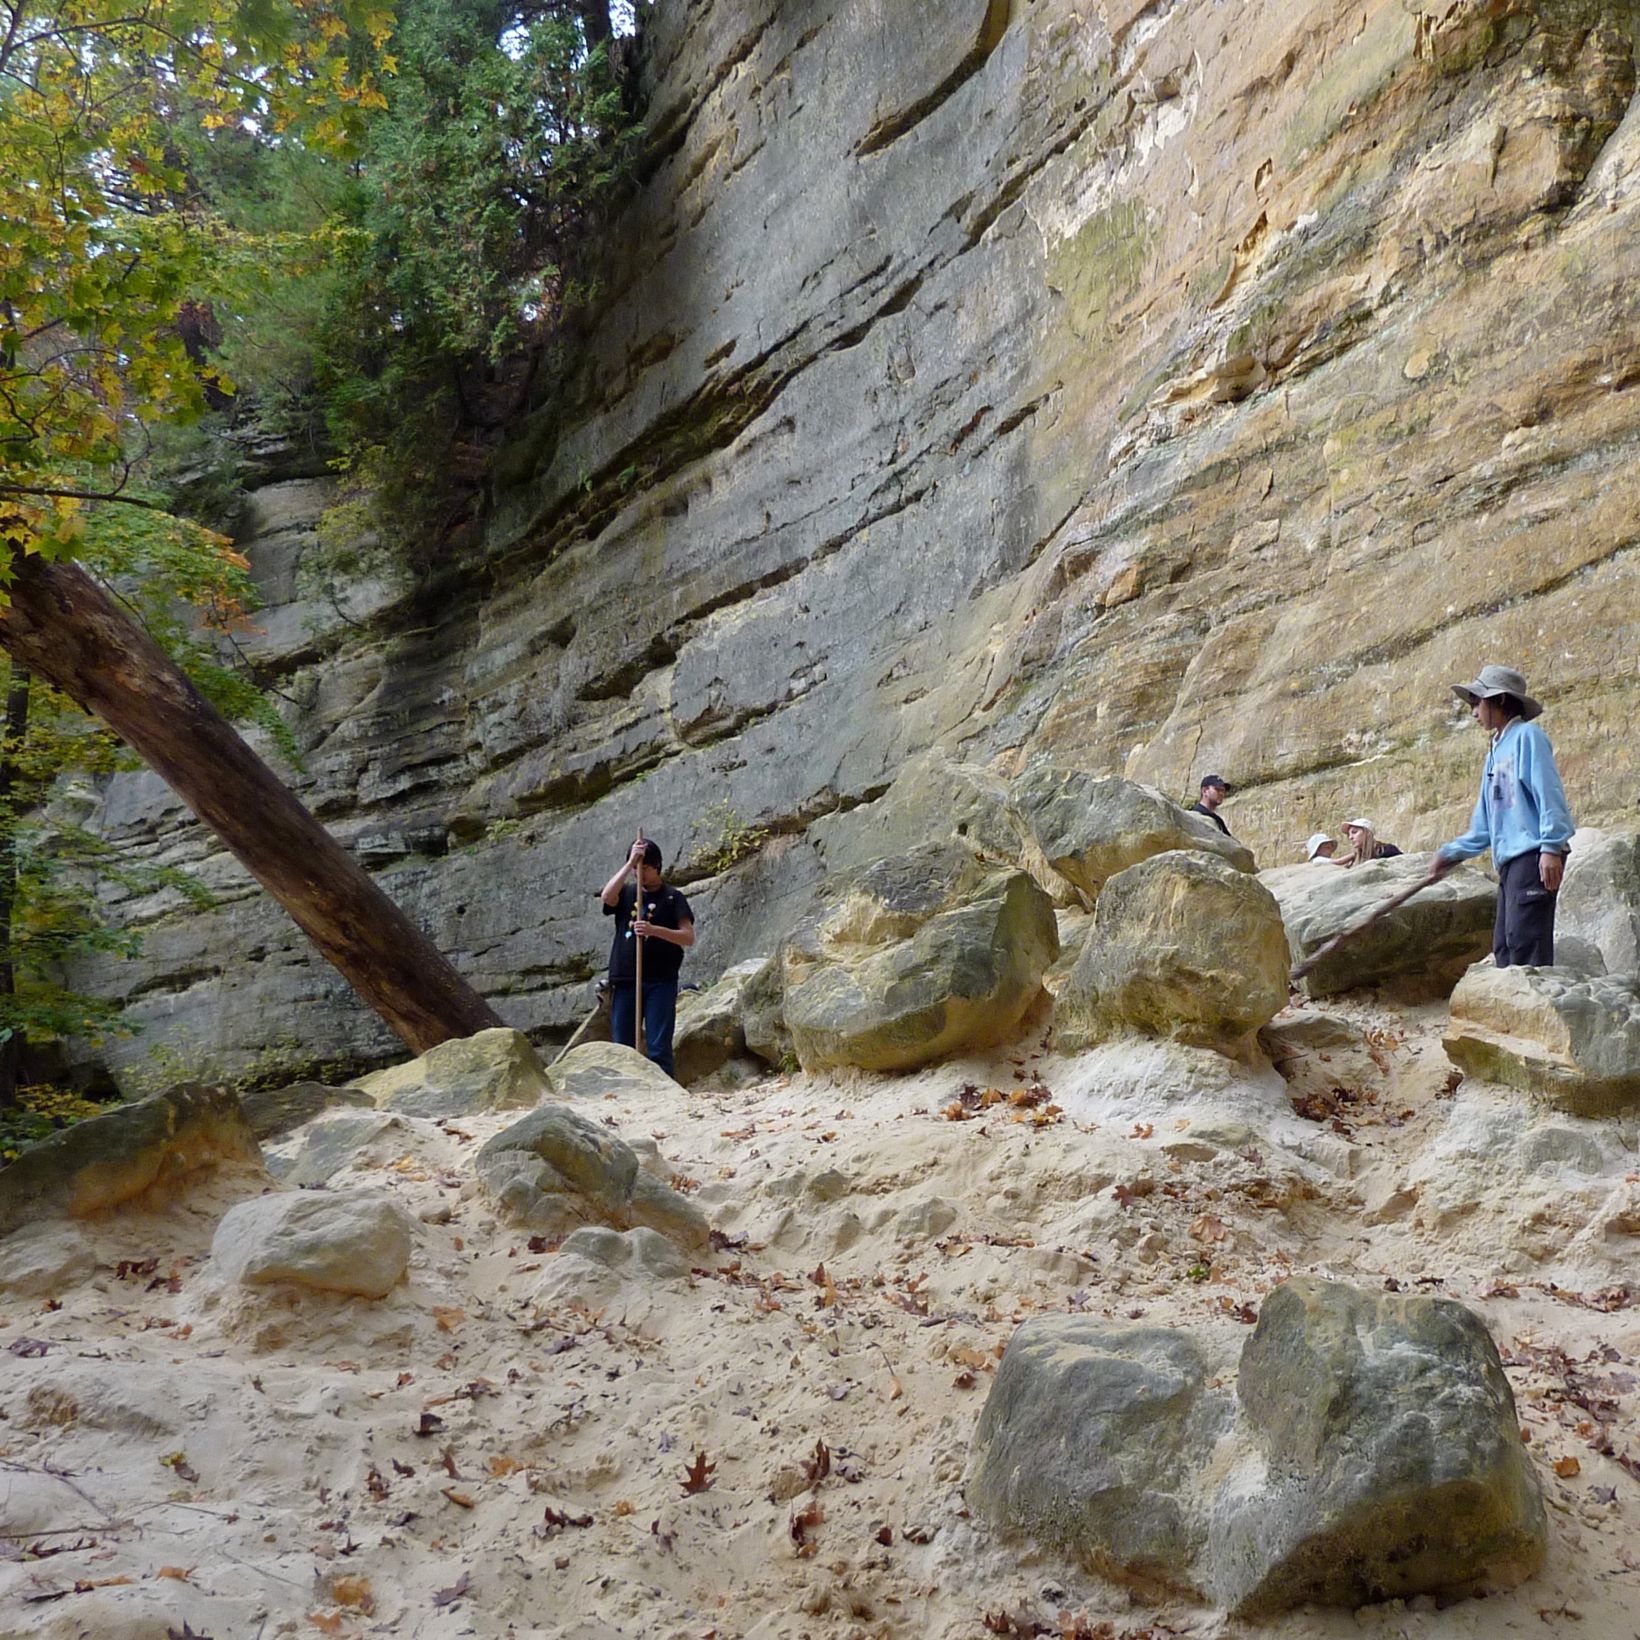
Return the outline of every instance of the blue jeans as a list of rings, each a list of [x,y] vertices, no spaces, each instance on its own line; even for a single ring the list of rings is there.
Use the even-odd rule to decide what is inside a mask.
[[[646,981],[643,988],[645,1037],[649,1059],[669,1076],[673,1075],[673,1037],[678,986],[676,981]],[[635,984],[631,978],[617,980],[611,978],[611,1040],[635,1048]]]

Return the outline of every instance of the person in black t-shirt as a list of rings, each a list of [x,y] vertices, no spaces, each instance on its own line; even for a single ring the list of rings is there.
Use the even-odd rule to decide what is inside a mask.
[[[684,950],[693,945],[695,937],[693,914],[685,895],[663,882],[662,853],[655,841],[635,841],[626,861],[603,888],[601,897],[604,914],[617,919],[608,970],[611,990],[611,1038],[615,1042],[636,1047],[635,941],[644,938],[643,987],[643,1021],[648,1057],[671,1077],[673,1070],[673,1035],[679,974]]]
[[[1200,793],[1198,802],[1191,806],[1190,812],[1202,815],[1210,819],[1225,836],[1232,836],[1225,821],[1216,811],[1227,795],[1234,789],[1219,774],[1209,774],[1200,781]]]

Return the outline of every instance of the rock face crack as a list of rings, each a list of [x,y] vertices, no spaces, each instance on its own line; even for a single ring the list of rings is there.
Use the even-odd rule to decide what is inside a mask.
[[[945,80],[926,95],[888,118],[877,122],[855,146],[854,153],[861,157],[880,152],[932,115],[979,72],[999,44],[1011,20],[1012,0],[990,0],[974,47]]]

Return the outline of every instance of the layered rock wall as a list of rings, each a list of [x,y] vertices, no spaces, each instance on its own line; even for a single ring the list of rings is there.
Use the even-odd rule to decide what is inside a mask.
[[[298,571],[323,486],[297,479],[261,493],[251,554],[273,599],[261,640],[307,755],[297,785],[515,1024],[561,1030],[578,1014],[605,935],[593,897],[641,823],[675,856],[700,918],[698,976],[771,944],[825,871],[856,861],[891,809],[914,831],[917,793],[890,789],[913,755],[934,744],[1008,774],[1041,759],[1142,780],[1184,797],[1209,767],[1242,785],[1225,815],[1268,865],[1361,811],[1404,848],[1435,843],[1465,819],[1482,748],[1446,688],[1490,660],[1528,670],[1580,819],[1616,815],[1632,792],[1639,359],[1634,0],[1078,0],[659,1],[643,49],[653,147],[645,186],[618,226],[605,305],[587,337],[570,402],[527,414],[498,466],[494,509],[480,559],[429,589],[371,583],[333,599],[302,595]],[[203,868],[224,904],[204,917],[157,898],[125,908],[151,929],[143,958],[80,977],[128,996],[151,1029],[231,1068],[272,1044],[292,1063],[385,1056],[389,1039],[146,775],[117,778],[99,816],[108,833]],[[726,872],[746,827],[774,836]]]

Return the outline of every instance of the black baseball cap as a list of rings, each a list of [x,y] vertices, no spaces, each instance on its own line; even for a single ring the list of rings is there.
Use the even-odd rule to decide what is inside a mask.
[[[1232,792],[1236,789],[1221,774],[1213,773],[1203,777],[1198,785],[1201,790],[1211,786],[1221,787],[1227,794]]]
[[[663,862],[662,852],[658,844],[653,839],[649,839],[644,842],[643,857],[643,863],[657,870],[661,870]]]

